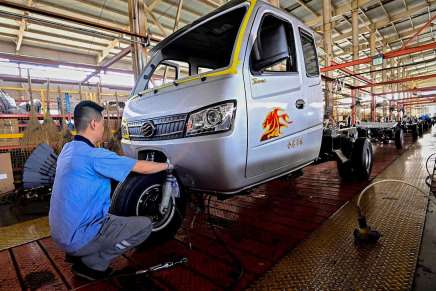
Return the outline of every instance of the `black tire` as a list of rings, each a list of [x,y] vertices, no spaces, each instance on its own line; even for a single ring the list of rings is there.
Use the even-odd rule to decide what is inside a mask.
[[[368,179],[371,173],[373,162],[373,155],[372,146],[370,140],[366,138],[359,138],[355,141],[352,155],[351,160],[354,176],[360,179]]]
[[[427,132],[429,127],[428,128],[428,124],[427,121],[424,121],[423,124],[423,132]]]
[[[403,149],[404,145],[404,132],[402,128],[398,128],[395,132],[395,144],[397,149]]]
[[[348,158],[350,158],[352,154],[353,147],[353,143],[351,139],[347,137],[343,136],[341,136],[340,139],[341,144],[340,148],[345,156]]]
[[[350,161],[345,163],[342,163],[342,162],[338,160],[337,163],[337,168],[339,175],[342,179],[347,181],[352,179],[353,175],[352,174],[353,171],[352,166]]]
[[[418,125],[414,125],[412,128],[412,137],[413,141],[416,141],[418,138],[419,133],[418,130]]]
[[[119,184],[115,190],[111,200],[111,206],[110,213],[121,216],[146,216],[152,219],[153,223],[153,231],[149,238],[144,243],[148,245],[161,242],[173,238],[182,223],[185,214],[186,204],[186,195],[180,188],[180,197],[175,199],[175,201],[171,200],[168,212],[164,215],[160,215],[158,210],[162,192],[162,185],[165,179],[165,173],[158,174],[148,175],[130,174],[123,183]]]
[[[368,137],[368,130],[363,128],[358,127],[357,129],[358,133],[358,137]]]

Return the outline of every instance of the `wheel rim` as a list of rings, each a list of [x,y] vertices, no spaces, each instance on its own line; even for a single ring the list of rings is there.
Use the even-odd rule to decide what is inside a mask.
[[[135,215],[140,216],[145,216],[149,217],[152,221],[153,227],[152,231],[154,232],[159,231],[164,228],[169,224],[173,217],[175,212],[175,203],[174,198],[170,199],[169,206],[165,214],[161,215],[159,211],[159,207],[162,197],[162,184],[154,184],[149,187],[142,192],[137,202]]]

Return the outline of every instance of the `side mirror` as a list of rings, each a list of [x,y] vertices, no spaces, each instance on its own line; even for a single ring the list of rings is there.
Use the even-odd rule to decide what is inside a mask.
[[[287,36],[286,31],[284,24],[280,24],[272,26],[263,28],[258,35],[255,42],[253,47],[252,58],[252,68],[256,71],[260,71],[265,68],[273,65],[289,57],[290,56],[289,52]]]

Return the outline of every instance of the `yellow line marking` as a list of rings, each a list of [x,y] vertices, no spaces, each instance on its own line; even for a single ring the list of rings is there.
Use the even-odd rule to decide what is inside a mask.
[[[21,138],[23,137],[23,133],[13,133],[11,134],[0,134],[0,139],[14,139]]]

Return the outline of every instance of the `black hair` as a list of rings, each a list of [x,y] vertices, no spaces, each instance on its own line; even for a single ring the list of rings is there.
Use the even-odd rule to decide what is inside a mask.
[[[74,110],[74,121],[75,127],[77,131],[82,131],[86,129],[91,121],[92,120],[101,120],[102,116],[103,107],[92,101],[82,101],[77,104]]]

